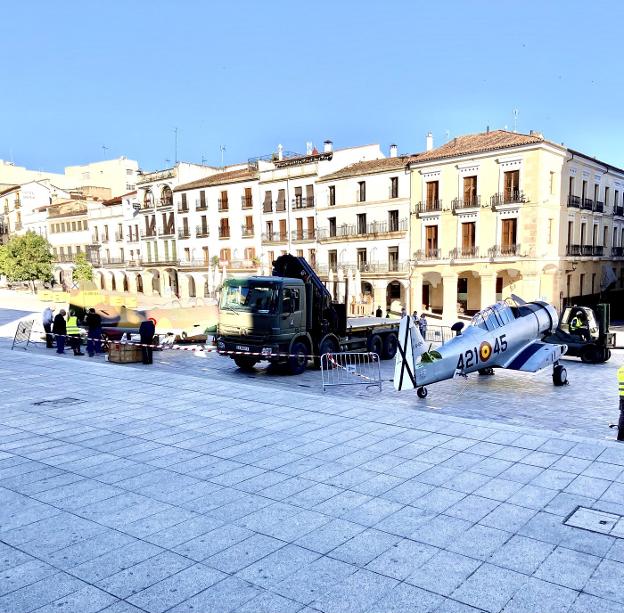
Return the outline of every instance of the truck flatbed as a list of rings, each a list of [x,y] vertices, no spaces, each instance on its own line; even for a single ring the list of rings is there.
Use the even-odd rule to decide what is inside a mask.
[[[398,329],[400,320],[370,316],[371,317],[356,317],[347,319],[347,331],[356,331],[372,329],[374,328],[378,330]]]

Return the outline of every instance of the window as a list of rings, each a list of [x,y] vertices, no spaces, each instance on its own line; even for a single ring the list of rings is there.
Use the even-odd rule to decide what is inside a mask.
[[[304,257],[304,254],[303,249],[297,249],[296,252],[296,256],[299,257]]]
[[[203,246],[202,248],[202,252],[204,264],[209,262],[209,248],[208,246]]]
[[[246,187],[244,193],[243,204],[243,208],[252,208],[253,205],[252,190],[250,187]]]
[[[183,250],[185,262],[186,261],[190,261],[191,257],[191,255],[190,248],[187,247]]]
[[[328,253],[328,265],[329,269],[335,272],[337,271],[337,250],[329,250]]]
[[[357,249],[357,263],[358,269],[362,272],[367,271],[367,252],[366,248]]]
[[[285,189],[279,189],[278,192],[276,211],[285,211],[286,209],[286,196]]]
[[[295,207],[297,208],[301,208],[302,206],[302,197],[303,199],[302,192],[302,187],[298,186],[300,187],[295,187]]]
[[[328,219],[329,225],[329,236],[332,237],[336,237],[336,217],[332,217]]]
[[[219,211],[226,211],[229,209],[228,192],[226,191],[221,191],[221,196],[219,200]]]
[[[298,240],[302,240],[303,238],[303,218],[297,218],[296,221],[296,239]]]
[[[317,264],[316,257],[316,249],[309,249],[308,252],[308,261],[313,268],[316,268]]]
[[[503,203],[509,203],[518,202],[520,196],[519,181],[520,171],[518,170],[504,172],[504,186]]]
[[[280,240],[287,240],[287,220],[283,219],[279,221],[279,231],[280,237],[279,235]]]
[[[514,218],[510,219],[506,219],[502,220],[501,237],[502,254],[510,253],[515,249],[517,234],[517,219]]]
[[[126,172],[127,176],[132,176],[134,171],[131,169],[126,169]]]
[[[206,195],[205,190],[201,190],[200,192],[199,207],[201,209],[206,209]]]
[[[307,225],[308,239],[312,239],[315,238],[315,230],[314,226],[315,222],[315,217],[311,216],[307,218]]]
[[[228,248],[224,248],[220,250],[220,260],[221,262],[229,264],[231,257],[231,250]]]
[[[391,177],[390,180],[390,198],[398,198],[399,196],[398,186],[399,184],[399,178],[397,177]]]
[[[594,200],[595,202],[599,200],[599,184],[594,184]]]
[[[246,247],[244,251],[244,259],[247,260],[253,261],[255,258],[255,248],[253,247]]]
[[[395,232],[399,231],[399,210],[389,210],[388,213],[388,232]]]
[[[592,245],[596,246],[597,245],[598,237],[598,225],[596,224],[593,225],[592,241]]]
[[[570,176],[569,179],[569,195],[572,196],[574,195],[575,185],[575,180],[573,176]]]
[[[188,210],[187,198],[187,194],[186,193],[182,193],[181,198],[182,209],[184,210]]]
[[[263,208],[263,212],[272,212],[272,192],[270,191],[265,191],[264,195]]]
[[[288,313],[295,312],[300,310],[300,294],[298,288],[294,288],[284,287],[283,290],[283,298],[282,313]]]
[[[586,234],[586,223],[582,223],[581,226],[580,244],[583,245],[585,244]]]
[[[579,283],[579,295],[583,295],[585,276],[584,272],[580,274]]]
[[[439,199],[438,197],[439,193],[439,181],[430,181],[426,183],[426,210],[438,210],[439,206],[438,207]]]
[[[273,238],[273,221],[267,221],[266,224],[266,232],[267,240],[272,240]]]
[[[364,181],[360,181],[359,183],[358,181],[357,200],[358,202],[362,202],[366,201],[366,182]]]
[[[222,238],[229,238],[230,236],[229,219],[226,217],[220,219],[219,228],[219,237]]]
[[[245,219],[245,224],[244,228],[246,237],[247,236],[252,236],[254,231],[253,228],[253,216],[246,216]]]
[[[72,230],[72,231],[76,231],[76,222],[74,221],[75,222],[71,222]],[[108,239],[108,234],[107,237]],[[106,228],[107,230],[107,227]]]
[[[606,225],[603,229],[603,235],[602,246],[606,248],[608,244],[608,228]]]
[[[336,196],[335,187],[336,186],[332,185],[328,187],[329,193],[329,206],[335,206],[336,202]]]
[[[274,260],[275,260],[275,252],[273,251],[268,251],[267,253],[267,257],[270,265],[272,265]]]
[[[388,247],[388,256],[389,272],[397,272],[399,268],[399,247]]]
[[[585,179],[582,183],[582,193],[581,198],[582,196],[582,202],[584,203],[586,199],[587,193],[587,182]]]
[[[366,218],[366,214],[357,214],[357,234],[362,235],[366,234],[367,230]]]
[[[475,256],[475,242],[476,222],[467,222],[461,224],[462,235],[462,239],[461,254],[465,256]]]
[[[477,206],[477,176],[468,176],[463,178],[463,196],[464,202],[466,206]]]
[[[619,196],[619,190],[614,190],[614,200],[613,204],[615,208],[616,207],[618,206]]]
[[[431,257],[437,256],[438,252],[438,225],[429,225],[425,227],[425,250],[426,256]]]
[[[572,221],[568,221],[567,241],[568,245],[569,245],[573,244],[574,230],[574,222]]]
[[[306,201],[305,206],[308,207],[312,207],[314,204],[314,186],[313,184],[309,184],[307,185],[306,186]]]
[[[162,188],[161,195],[161,204],[164,205],[172,205],[173,201],[172,191],[170,187],[166,185]]]
[[[609,187],[605,187],[604,190],[604,203],[605,207],[607,207],[609,203],[609,195],[610,189]]]

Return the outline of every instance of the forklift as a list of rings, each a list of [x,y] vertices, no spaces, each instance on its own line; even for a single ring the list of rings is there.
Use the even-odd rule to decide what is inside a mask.
[[[610,304],[598,304],[595,311],[589,307],[581,306],[569,306],[564,309],[557,330],[549,336],[543,339],[546,342],[556,344],[565,344],[568,348],[565,356],[580,357],[584,363],[603,363],[609,360],[611,356],[611,348],[615,347],[615,333],[609,331],[610,319]],[[579,318],[582,323],[581,327],[575,330],[571,329],[570,324],[575,317]]]

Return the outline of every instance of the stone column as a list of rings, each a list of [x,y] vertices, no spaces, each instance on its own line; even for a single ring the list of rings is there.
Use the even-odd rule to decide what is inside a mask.
[[[178,285],[179,297],[181,301],[188,301],[190,296],[189,295],[189,280],[187,274],[178,274]]]
[[[443,284],[443,312],[442,314],[443,324],[447,325],[451,325],[457,321],[457,287],[458,277],[456,273],[450,273],[442,276]]]
[[[413,272],[410,281],[410,292],[408,309],[408,313],[411,314],[416,311],[420,314],[422,309],[423,297],[423,276],[421,272]]]
[[[481,282],[481,286],[480,309],[483,309],[496,303],[496,283],[497,275],[493,273],[491,274],[482,274],[480,278]]]
[[[143,294],[146,296],[152,296],[153,294],[152,286],[153,278],[153,274],[147,271],[143,271],[139,274],[141,274],[143,285]]]
[[[136,277],[135,273],[129,272],[126,273],[126,274],[128,281],[128,292],[133,295],[138,293],[137,292],[137,288]]]
[[[538,300],[540,296],[540,274],[524,274],[520,284],[516,283],[515,278],[513,281],[516,286],[513,292],[528,301]]]

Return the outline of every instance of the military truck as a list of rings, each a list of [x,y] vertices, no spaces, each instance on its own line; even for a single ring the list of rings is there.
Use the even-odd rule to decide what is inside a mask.
[[[329,291],[304,258],[287,254],[279,257],[273,262],[272,276],[253,276],[241,279],[229,279],[224,282],[221,294],[219,320],[215,340],[218,352],[233,359],[241,370],[251,370],[258,362],[265,361],[284,365],[290,374],[301,374],[312,359],[319,366],[321,354],[347,351],[366,351],[376,353],[383,359],[393,359],[399,346],[397,336],[399,321],[373,317],[347,318],[346,297],[345,304],[334,302]]]

